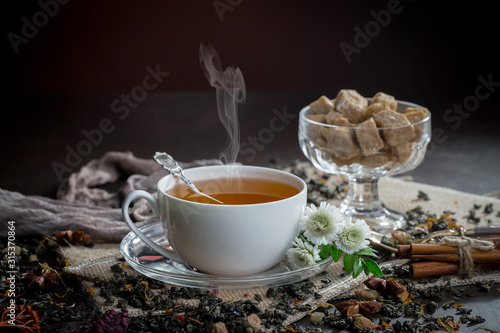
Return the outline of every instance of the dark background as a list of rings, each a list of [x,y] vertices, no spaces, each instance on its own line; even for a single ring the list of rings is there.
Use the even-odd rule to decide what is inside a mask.
[[[494,87],[489,96],[473,107],[473,111],[452,121],[443,117],[447,109],[471,100],[481,82],[479,76],[500,83],[497,11],[491,2],[456,2],[452,5],[428,1],[155,1],[90,1],[72,0],[62,4],[55,0],[9,2],[4,11],[4,97],[1,135],[0,188],[24,193],[53,196],[60,181],[54,170],[54,163],[67,164],[68,147],[75,149],[85,138],[82,131],[97,129],[102,119],[109,118],[114,126],[70,171],[75,171],[89,161],[101,157],[106,151],[130,151],[138,157],[150,158],[156,150],[168,152],[181,162],[204,158],[218,158],[225,145],[227,134],[218,117],[215,95],[199,64],[199,44],[211,45],[219,53],[223,68],[234,65],[242,71],[246,85],[246,103],[238,107],[242,142],[268,126],[274,109],[297,115],[300,109],[323,94],[332,98],[343,88],[355,89],[367,97],[382,91],[429,108],[433,115],[433,128],[441,130],[432,143],[425,161],[409,175],[418,181],[481,194],[500,189],[499,165],[500,133],[499,86]],[[239,163],[266,165],[272,156],[287,160],[304,159],[297,142],[297,117],[249,160],[240,154]],[[112,102],[142,84],[148,66],[170,74],[122,119],[112,112]],[[398,13],[390,14],[390,22],[371,32],[371,37],[348,62],[341,49],[341,42],[355,46],[356,29],[377,26],[373,12],[379,15],[392,4],[397,4]],[[39,22],[36,32],[15,48],[9,38],[22,35],[27,23]],[[51,11],[44,22],[43,5]]]

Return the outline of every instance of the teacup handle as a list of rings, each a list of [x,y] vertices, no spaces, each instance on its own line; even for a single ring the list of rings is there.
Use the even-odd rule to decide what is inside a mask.
[[[171,259],[179,262],[183,262],[181,258],[174,251],[166,250],[165,248],[161,247],[155,243],[147,237],[139,230],[131,219],[129,213],[129,207],[132,202],[137,199],[144,199],[150,204],[154,214],[159,217],[159,212],[158,203],[157,199],[153,197],[150,193],[142,190],[135,190],[127,195],[122,205],[122,213],[126,222],[131,230],[145,243],[157,252],[168,259]]]

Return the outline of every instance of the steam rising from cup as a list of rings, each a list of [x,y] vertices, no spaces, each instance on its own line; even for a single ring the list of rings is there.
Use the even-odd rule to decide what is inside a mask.
[[[223,72],[221,69],[221,62],[218,54],[212,47],[208,47],[201,44],[199,54],[201,67],[211,86],[216,89],[217,105],[219,117],[224,127],[228,133],[228,137],[224,151],[219,154],[219,158],[223,163],[228,164],[235,163],[239,152],[240,144],[240,132],[238,118],[238,103],[244,103],[246,99],[246,89],[242,71],[237,67],[229,66]]]

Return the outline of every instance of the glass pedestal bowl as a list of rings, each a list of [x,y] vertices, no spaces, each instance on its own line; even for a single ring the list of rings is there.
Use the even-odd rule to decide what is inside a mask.
[[[431,138],[431,115],[429,111],[421,106],[403,101],[398,101],[397,113],[404,114],[407,108],[418,108],[421,112],[419,119],[412,119],[409,125],[400,126],[382,127],[375,123],[374,119],[352,126],[334,126],[316,120],[321,117],[315,116],[309,106],[303,108],[299,115],[299,143],[304,154],[318,170],[328,173],[344,175],[348,180],[348,189],[346,197],[340,206],[341,211],[354,219],[364,219],[373,231],[382,232],[387,232],[403,227],[406,223],[403,213],[397,212],[389,209],[381,202],[378,192],[378,182],[380,177],[399,174],[412,170],[420,164],[424,158],[427,145]]]

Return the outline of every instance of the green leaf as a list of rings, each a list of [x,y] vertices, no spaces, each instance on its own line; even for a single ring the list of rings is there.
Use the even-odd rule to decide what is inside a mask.
[[[367,247],[363,249],[356,252],[355,255],[361,256],[362,255],[376,257],[378,257],[377,252],[377,251],[370,247]]]
[[[353,275],[352,273],[353,278],[354,278],[358,277],[361,272],[363,271],[363,267],[364,267],[360,259],[358,258],[356,258],[356,259],[353,266]]]
[[[376,262],[370,259],[366,258],[362,259],[365,268],[365,272],[367,270],[375,275],[382,278],[383,274],[380,268]]]
[[[347,274],[351,274],[353,270],[354,264],[357,258],[357,257],[354,256],[349,254],[345,254],[343,260],[344,267],[345,271]]]
[[[335,246],[331,246],[330,251],[331,249],[331,255],[334,261],[334,262],[338,262],[338,261],[342,256],[344,252],[341,250],[340,250]]]
[[[325,259],[331,256],[331,245],[320,245],[319,247],[320,251],[319,256],[322,258],[320,259]]]

